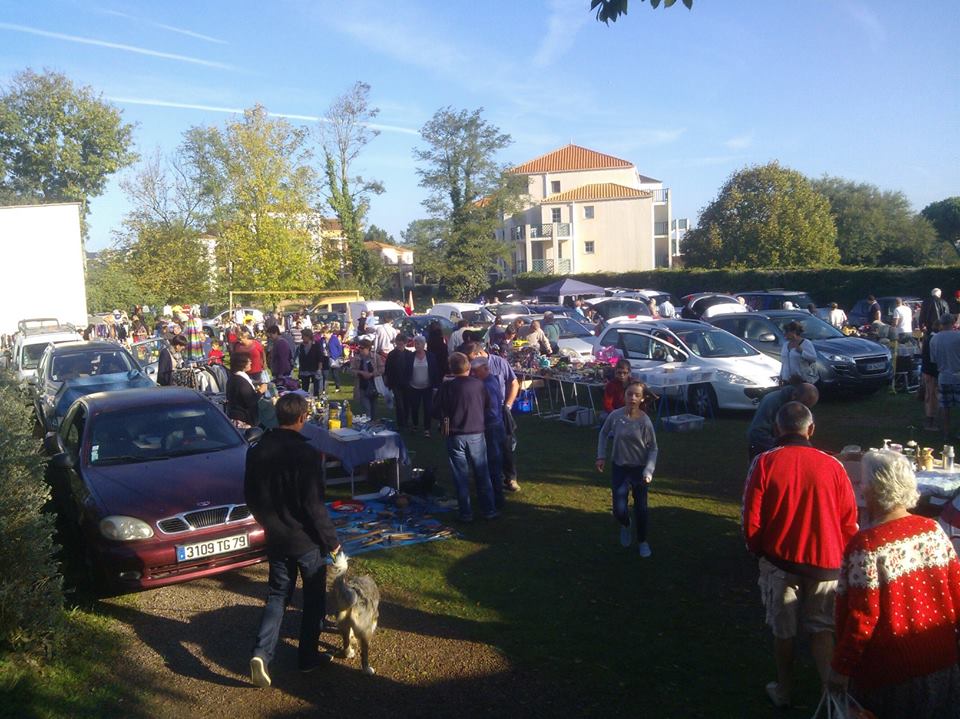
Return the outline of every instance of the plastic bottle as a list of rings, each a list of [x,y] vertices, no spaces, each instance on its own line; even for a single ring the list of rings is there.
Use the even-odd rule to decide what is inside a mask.
[[[337,429],[341,427],[339,412],[337,410],[337,406],[334,402],[330,407],[327,426],[328,430]]]
[[[955,456],[954,446],[945,444],[943,454],[943,467],[944,471],[951,472],[954,470]]]
[[[353,415],[352,408],[349,402],[346,405],[345,413],[346,427],[351,428],[353,427]]]
[[[339,419],[338,417],[340,427],[349,427],[348,420],[348,412],[349,402],[344,402],[340,412]]]

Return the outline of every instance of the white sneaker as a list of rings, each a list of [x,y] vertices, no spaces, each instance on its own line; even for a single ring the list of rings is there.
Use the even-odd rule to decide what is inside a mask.
[[[631,531],[630,526],[621,526],[620,531],[620,542],[623,547],[629,547],[631,543]]]
[[[258,656],[254,656],[250,661],[250,674],[252,683],[258,687],[264,688],[271,686],[271,679],[267,669],[266,664],[262,658]]]
[[[649,558],[652,554],[652,550],[647,542],[641,542],[638,547],[639,555],[644,558]]]

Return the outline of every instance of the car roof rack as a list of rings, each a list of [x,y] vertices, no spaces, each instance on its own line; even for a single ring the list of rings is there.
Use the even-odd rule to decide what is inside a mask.
[[[33,334],[38,334],[62,331],[75,331],[74,325],[67,323],[63,323],[55,318],[29,318],[18,321],[18,331],[24,335]]]

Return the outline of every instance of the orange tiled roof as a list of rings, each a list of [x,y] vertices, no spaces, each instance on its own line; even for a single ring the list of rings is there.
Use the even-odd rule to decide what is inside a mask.
[[[568,145],[517,166],[510,171],[517,174],[536,174],[550,172],[557,172],[600,169],[629,168],[634,166],[631,162],[572,144]]]
[[[651,192],[637,189],[614,183],[598,183],[581,186],[568,191],[551,195],[542,200],[541,204],[576,201],[592,201],[622,199],[643,198],[653,197]]]

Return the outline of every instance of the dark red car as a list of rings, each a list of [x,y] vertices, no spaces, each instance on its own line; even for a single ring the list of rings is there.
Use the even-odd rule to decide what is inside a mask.
[[[53,455],[48,469],[54,502],[66,531],[64,543],[78,543],[68,548],[83,556],[97,591],[110,594],[134,592],[203,577],[259,562],[265,557],[264,534],[244,502],[243,476],[248,442],[257,440],[260,430],[249,430],[245,438],[217,407],[193,389],[170,387],[95,393],[78,399],[69,409],[56,433],[47,434],[44,448]]]

